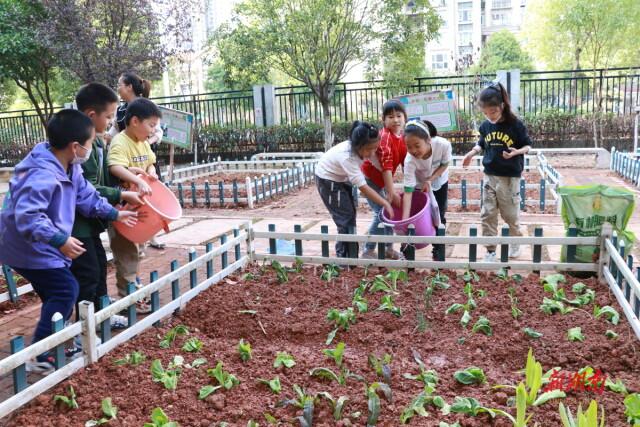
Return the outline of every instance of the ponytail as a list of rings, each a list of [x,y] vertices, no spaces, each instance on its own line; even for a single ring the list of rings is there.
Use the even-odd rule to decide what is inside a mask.
[[[517,121],[517,117],[514,113],[511,106],[508,93],[501,83],[493,83],[483,89],[480,94],[478,103],[480,107],[492,107],[503,106],[502,118],[505,122],[510,123]]]
[[[354,121],[349,132],[349,137],[351,144],[351,148],[353,152],[357,152],[361,148],[370,143],[378,141],[379,133],[377,127],[366,122],[360,121]]]
[[[145,98],[149,98],[151,89],[151,83],[147,80],[141,78],[133,72],[122,73],[123,82],[127,85],[131,85],[135,96]]]

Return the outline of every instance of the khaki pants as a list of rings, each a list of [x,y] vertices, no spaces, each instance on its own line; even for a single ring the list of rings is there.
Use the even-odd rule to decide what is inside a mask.
[[[123,297],[127,295],[127,283],[136,283],[136,279],[139,262],[139,258],[138,245],[128,240],[117,232],[116,229],[110,226],[108,232],[110,240],[110,247],[113,254],[114,262],[116,269],[116,275],[118,294]]]
[[[483,236],[494,236],[498,235],[498,212],[509,227],[509,236],[522,236],[519,221],[519,212],[520,198],[519,189],[520,177],[506,177],[490,175],[485,175],[483,181],[483,205],[481,211],[482,230]],[[494,252],[497,245],[486,245],[487,251]]]

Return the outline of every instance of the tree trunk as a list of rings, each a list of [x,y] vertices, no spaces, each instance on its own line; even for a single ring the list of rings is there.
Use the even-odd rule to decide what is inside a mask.
[[[321,100],[323,114],[324,134],[324,148],[326,152],[333,146],[333,141],[331,115],[329,100]]]

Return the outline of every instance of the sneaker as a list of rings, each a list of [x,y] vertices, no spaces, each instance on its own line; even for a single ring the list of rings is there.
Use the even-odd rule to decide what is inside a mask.
[[[55,358],[49,354],[39,356],[33,361],[28,361],[25,366],[27,372],[31,372],[38,373],[45,376],[50,374],[55,371]]]
[[[110,319],[110,324],[112,329],[126,329],[128,326],[128,321],[127,317],[120,315],[113,315]]]
[[[509,258],[518,258],[521,254],[520,246],[518,245],[511,245],[509,248],[508,254]]]
[[[362,253],[361,258],[366,259],[377,259],[377,251],[374,249],[367,249]]]
[[[397,260],[405,260],[405,258],[403,254],[391,248],[387,248],[385,252],[385,257],[386,259]]]
[[[65,349],[65,356],[67,360],[73,360],[81,356],[82,354],[82,350],[81,346],[77,346],[75,345],[73,346]],[[75,339],[74,342],[75,344]]]
[[[494,251],[488,251],[485,255],[483,261],[484,262],[496,262],[496,252]]]

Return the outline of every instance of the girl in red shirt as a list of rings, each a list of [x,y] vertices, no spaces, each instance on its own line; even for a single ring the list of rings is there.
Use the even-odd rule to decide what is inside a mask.
[[[393,176],[398,166],[403,164],[407,151],[403,135],[403,131],[407,116],[403,104],[395,100],[389,100],[383,106],[382,119],[384,128],[380,133],[380,143],[375,156],[365,162],[361,167],[368,185],[393,205],[399,207],[401,203],[400,197],[394,190]],[[380,222],[379,212],[383,207],[367,198],[374,215],[368,232],[371,236],[380,234],[393,235],[392,227],[379,228]],[[366,243],[362,258],[377,259],[376,243]],[[393,249],[393,245],[390,243],[386,245],[385,257],[391,259],[404,259],[403,254]]]

